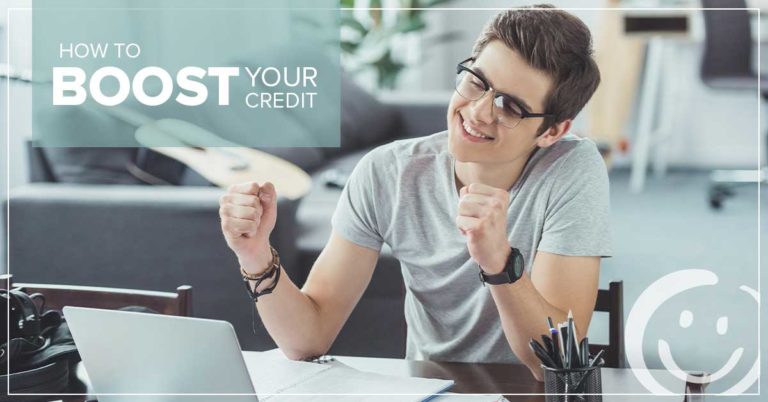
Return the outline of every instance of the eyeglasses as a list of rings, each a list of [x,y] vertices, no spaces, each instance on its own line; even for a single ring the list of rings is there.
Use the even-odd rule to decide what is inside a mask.
[[[469,62],[474,62],[475,58],[468,58],[457,65],[455,89],[458,94],[464,98],[471,101],[476,101],[484,97],[486,93],[490,91],[493,95],[493,113],[498,123],[505,127],[512,129],[516,127],[523,118],[548,117],[554,115],[551,113],[531,113],[516,100],[513,96],[501,93],[492,88],[486,79],[465,65]]]

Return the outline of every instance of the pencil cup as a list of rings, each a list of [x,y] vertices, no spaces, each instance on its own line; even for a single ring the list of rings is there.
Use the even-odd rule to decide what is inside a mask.
[[[549,367],[543,366],[544,372],[544,383],[546,396],[545,398],[546,402],[602,402],[602,396],[601,375],[600,366],[589,367],[585,368],[563,369],[553,369]]]

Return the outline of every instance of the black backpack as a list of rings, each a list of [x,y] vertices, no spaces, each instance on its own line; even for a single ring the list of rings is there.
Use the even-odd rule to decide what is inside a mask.
[[[74,374],[74,366],[80,358],[70,332],[60,312],[53,310],[45,310],[45,297],[39,293],[29,295],[18,289],[8,290],[0,289],[0,311],[3,343],[0,347],[0,402],[11,401],[30,401],[45,400],[50,397],[18,396],[9,397],[5,392],[10,382],[10,393],[53,393],[66,392],[69,385],[70,373]],[[40,308],[34,301],[40,300]]]

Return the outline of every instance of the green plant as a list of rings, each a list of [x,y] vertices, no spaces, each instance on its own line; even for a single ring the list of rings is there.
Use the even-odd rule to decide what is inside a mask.
[[[342,9],[341,18],[341,40],[342,62],[345,68],[353,74],[372,69],[375,71],[378,87],[390,89],[394,88],[399,75],[406,66],[393,52],[395,40],[426,29],[427,25],[424,16],[424,9],[445,3],[452,0],[400,0],[398,8],[382,8],[382,0],[370,0],[366,2],[366,9],[362,10],[360,5],[363,1],[353,0],[340,0]],[[432,45],[459,37],[456,32],[447,32],[427,39]]]

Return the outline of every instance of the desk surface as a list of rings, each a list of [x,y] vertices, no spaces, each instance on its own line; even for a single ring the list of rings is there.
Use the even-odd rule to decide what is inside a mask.
[[[356,369],[391,375],[447,379],[455,380],[455,385],[448,391],[458,393],[504,394],[510,401],[540,402],[545,400],[543,395],[518,395],[522,394],[542,394],[544,390],[543,384],[536,381],[526,366],[521,364],[455,363],[393,359],[338,356],[338,360]],[[602,373],[603,392],[609,394],[642,394],[637,396],[615,395],[606,395],[602,398],[604,402],[623,401],[683,401],[683,396],[650,396],[648,391],[638,382],[631,370],[603,368]],[[650,370],[655,378],[673,392],[684,393],[686,384],[663,370]]]
[[[464,363],[455,363],[379,358],[336,356],[337,360],[355,369],[389,375],[420,377],[455,380],[455,385],[448,391],[456,393],[503,394],[512,402],[544,402],[544,395],[538,395],[544,392],[543,384],[536,382],[525,365],[518,364]],[[621,395],[604,395],[603,402],[634,401],[649,401],[678,402],[683,400],[683,396],[650,396],[647,391],[636,379],[631,370],[602,368],[603,393],[642,394],[633,396]],[[681,393],[685,392],[686,384],[663,370],[651,370],[655,378],[672,391]],[[64,402],[83,402],[87,398],[71,396],[63,398]],[[86,384],[76,384],[71,392],[81,392],[89,386]],[[258,352],[244,352],[244,355],[252,354]]]

